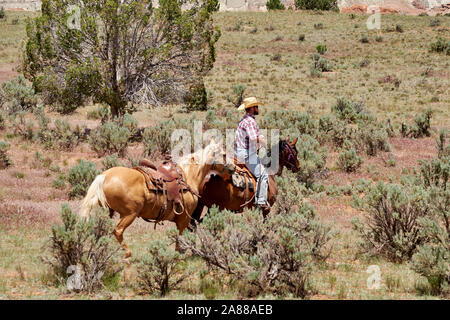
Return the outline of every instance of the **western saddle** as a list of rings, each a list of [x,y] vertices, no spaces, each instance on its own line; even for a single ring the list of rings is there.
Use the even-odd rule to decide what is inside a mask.
[[[184,205],[182,199],[182,193],[187,190],[197,196],[199,196],[197,192],[191,189],[190,187],[186,182],[182,172],[178,166],[168,158],[156,167],[153,163],[146,159],[141,160],[138,166],[133,168],[138,171],[144,176],[147,187],[149,191],[159,193],[160,191],[163,195],[164,204],[159,213],[158,218],[154,221],[143,219],[148,222],[155,222],[155,228],[157,223],[163,220],[167,207],[167,201],[172,201],[173,212],[178,215],[182,214],[184,211]]]

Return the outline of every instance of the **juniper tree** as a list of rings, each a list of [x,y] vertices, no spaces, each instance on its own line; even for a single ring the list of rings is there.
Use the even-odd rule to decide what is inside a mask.
[[[219,4],[217,0],[159,0],[158,6],[153,6],[152,0],[42,0],[42,16],[27,21],[27,36],[22,65],[24,74],[33,84],[36,91],[41,92],[45,103],[56,105],[61,112],[71,112],[91,99],[109,105],[113,116],[123,115],[129,106],[140,104],[160,105],[171,102],[181,101],[195,84],[203,83],[203,77],[212,67],[215,60],[214,46],[220,35],[220,31],[212,24],[212,13],[218,10]]]

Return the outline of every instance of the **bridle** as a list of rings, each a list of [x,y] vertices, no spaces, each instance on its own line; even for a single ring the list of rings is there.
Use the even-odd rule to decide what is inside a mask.
[[[295,160],[296,156],[294,155],[294,151],[290,144],[288,142],[284,141],[283,142],[283,152],[286,149],[287,149],[288,153],[288,156],[286,162],[284,164],[287,168],[291,170],[296,169],[296,168],[295,164],[290,160],[294,160],[296,162]],[[285,148],[284,147],[285,146],[287,146],[287,148]]]

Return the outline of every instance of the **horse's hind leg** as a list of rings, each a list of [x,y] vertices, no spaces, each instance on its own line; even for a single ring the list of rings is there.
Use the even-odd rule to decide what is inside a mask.
[[[121,217],[118,224],[115,229],[114,234],[116,237],[118,241],[126,251],[126,253],[125,257],[127,258],[131,256],[131,252],[128,248],[128,247],[123,241],[123,234],[126,228],[134,221],[137,216],[137,214],[132,214],[125,216],[121,216]]]

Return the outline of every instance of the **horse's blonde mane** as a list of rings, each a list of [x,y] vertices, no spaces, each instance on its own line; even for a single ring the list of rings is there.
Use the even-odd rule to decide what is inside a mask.
[[[195,160],[199,159],[200,163],[196,163],[201,166],[206,164],[208,161],[214,157],[214,151],[224,151],[221,147],[220,143],[216,143],[213,139],[211,142],[202,149],[200,149],[193,153],[185,155],[184,156],[180,158],[178,165],[179,165],[184,169],[185,167],[195,163]]]

